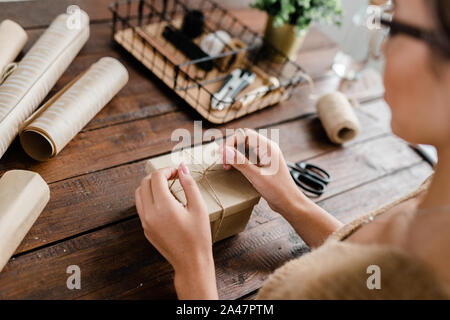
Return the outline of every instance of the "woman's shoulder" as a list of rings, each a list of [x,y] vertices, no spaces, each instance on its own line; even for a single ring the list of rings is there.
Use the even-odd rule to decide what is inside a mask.
[[[363,245],[334,241],[330,241],[321,247],[299,258],[287,263],[270,276],[258,294],[258,299],[449,299],[449,295],[436,279],[430,270],[418,260],[393,247],[376,245]]]
[[[370,223],[375,220],[379,221],[388,222],[393,217],[408,214],[416,207],[420,199],[424,197],[432,179],[432,176],[431,176],[425,180],[420,187],[398,199],[387,204],[371,212],[365,214],[348,223],[332,234],[329,238],[329,240],[336,240],[341,241],[347,239],[367,225],[374,225]]]

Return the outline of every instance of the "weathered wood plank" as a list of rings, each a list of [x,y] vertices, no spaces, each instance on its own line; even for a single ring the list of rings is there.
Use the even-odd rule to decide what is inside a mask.
[[[196,119],[201,120],[200,116],[186,105],[181,99],[176,98],[166,86],[135,60],[122,50],[112,50],[109,40],[105,41],[109,26],[106,24],[92,25],[93,36],[86,47],[71,65],[61,78],[49,96],[53,94],[72,79],[74,75],[80,73],[106,53],[120,59],[127,67],[130,73],[130,82],[119,94],[86,128],[83,133],[75,138],[74,142],[78,140],[91,140],[89,131],[117,124],[129,123],[135,120],[141,120],[151,117],[158,117],[141,124],[146,128],[150,128],[153,122],[159,123],[164,122],[173,129],[184,126]],[[234,122],[233,124],[248,127],[265,126],[297,117],[312,110],[314,103],[308,98],[309,88],[304,87],[297,91],[291,100],[278,106],[262,111]],[[41,172],[41,166],[30,159],[16,145],[1,159],[0,172],[13,168],[24,168],[37,171],[45,176],[45,170]],[[66,158],[72,158],[74,162],[79,162],[79,156],[84,152],[91,152],[83,146],[83,151],[78,149],[73,157],[67,147],[57,159],[53,160],[49,166],[59,167],[69,164],[64,160],[58,160],[64,153]],[[332,77],[316,83],[317,94],[337,89],[338,84],[338,77]],[[85,164],[79,163],[83,165],[84,171],[75,170],[61,175],[56,174],[46,179],[50,182],[71,177],[94,170],[105,169],[105,167],[87,170]],[[313,44],[315,38],[322,39],[309,47],[317,51],[326,42],[320,34],[313,32],[310,38]],[[326,61],[316,58],[315,62],[311,59],[305,60],[320,73]],[[126,125],[114,131],[122,130],[128,131],[131,129]],[[111,135],[107,132],[100,132],[99,136],[106,137]],[[172,112],[182,112],[183,114],[173,115],[167,115]],[[167,152],[169,149],[160,149],[157,153]],[[65,168],[71,170],[72,164]],[[92,145],[98,145],[97,141]],[[142,126],[140,130],[144,130]],[[168,139],[167,135],[164,139]]]
[[[133,194],[135,188],[144,174],[143,170],[144,162],[139,164],[122,167],[120,171],[104,171],[99,174],[89,176],[89,179],[75,179],[52,185],[52,194],[56,195],[29,233],[19,248],[19,252],[32,249],[72,235],[129,217],[135,214]],[[392,137],[386,137],[377,140],[351,146],[343,151],[337,150],[314,159],[314,162],[327,168],[333,174],[333,182],[324,197],[329,197],[400,169],[422,160],[404,144]],[[388,155],[377,158],[381,152]],[[353,173],[348,173],[350,167]],[[363,147],[363,151],[356,152]]]
[[[172,112],[153,117],[106,127],[97,130],[80,132],[57,157],[44,163],[38,163],[28,158],[17,144],[10,148],[0,162],[0,172],[15,168],[27,169],[40,173],[48,183],[72,177],[142,159],[148,158],[155,155],[170,151],[176,143],[171,141],[172,132],[176,129],[184,129],[193,132],[192,120],[202,120],[192,109],[188,108],[185,112]],[[274,123],[285,121],[314,110],[314,102],[305,96],[298,93],[289,104],[281,104],[253,114],[228,124],[226,127],[231,128],[245,127],[254,128],[265,127]],[[328,92],[336,88],[336,80],[323,82],[323,86],[317,86],[316,92]],[[224,129],[225,125],[217,128]]]
[[[134,203],[134,191],[144,174],[145,160],[69,179],[51,184],[51,201],[20,246],[18,252],[29,250],[67,237],[99,227],[105,224],[113,223],[135,214]],[[328,142],[325,133],[317,119],[312,118],[285,123],[269,129],[280,129],[280,145],[288,160],[295,161],[315,157],[333,151],[340,150],[340,148]],[[374,102],[364,106],[365,113],[360,116],[363,128],[361,135],[353,142],[347,145],[348,147],[390,132],[386,121],[389,116],[389,110],[383,102]],[[365,114],[372,113],[378,117],[378,122]],[[329,163],[325,163],[326,169],[333,170]]]
[[[20,256],[9,262],[0,276],[0,298],[59,299],[80,298],[124,298],[128,299],[173,298],[174,294],[172,286],[172,269],[144,238],[138,220],[134,219],[104,229],[65,241],[41,250]],[[272,213],[275,218],[263,223],[251,224],[246,231],[237,236],[219,243],[214,248],[219,291],[222,299],[233,299],[241,297],[258,289],[270,273],[284,262],[308,251],[305,245],[288,224],[281,218]],[[422,162],[349,191],[326,200],[321,205],[337,215],[357,216],[374,209],[416,188],[431,171],[428,165]],[[72,264],[78,264],[82,271],[82,290],[67,290],[65,268]]]

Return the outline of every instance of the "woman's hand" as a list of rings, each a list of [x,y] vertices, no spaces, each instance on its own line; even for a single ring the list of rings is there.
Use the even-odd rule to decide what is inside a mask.
[[[171,264],[175,271],[175,288],[180,299],[217,299],[217,293],[214,264],[212,253],[212,243],[209,218],[205,204],[197,185],[185,165],[181,164],[178,169],[166,168],[153,172],[142,180],[140,187],[136,191],[135,196],[137,209],[146,237],[152,244]],[[172,194],[169,189],[168,181],[178,177],[185,192],[187,203],[184,207]]]
[[[284,216],[288,215],[292,212],[294,204],[304,202],[308,200],[304,194],[298,188],[291,176],[285,160],[278,145],[271,140],[250,129],[239,130],[236,134],[226,139],[223,149],[222,148],[224,168],[229,170],[232,166],[238,170],[245,176],[268,203],[273,210]]]
[[[309,246],[314,247],[320,246],[328,237],[332,233],[341,226],[340,222],[313,202],[302,193],[293,180],[281,151],[276,143],[252,130],[245,129],[226,139],[225,143],[222,149],[224,168],[229,169],[233,166],[245,176],[268,203],[273,210],[280,213],[293,227],[296,231]]]

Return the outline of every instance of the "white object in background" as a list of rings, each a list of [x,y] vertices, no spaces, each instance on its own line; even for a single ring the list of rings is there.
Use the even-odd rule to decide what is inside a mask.
[[[214,56],[220,54],[223,50],[226,45],[230,43],[231,39],[231,36],[226,32],[222,30],[218,30],[218,31],[209,34],[204,37],[201,42],[201,48],[203,51],[211,56]]]
[[[211,105],[212,109],[217,110],[222,110],[232,105],[235,100],[236,96],[244,90],[248,86],[253,83],[256,77],[255,73],[247,70],[243,70],[238,68],[233,71],[229,74],[225,80],[223,85],[219,91],[211,96]]]
[[[0,25],[0,73],[2,73],[7,65],[15,60],[25,45],[28,39],[28,36],[24,29],[18,24],[16,22],[9,20],[4,20]]]
[[[39,174],[29,171],[17,170],[13,170],[5,173],[0,180],[0,272],[6,264],[47,204],[50,198],[50,194],[49,187]]]
[[[0,87],[0,159],[17,134],[24,121],[33,113],[84,45],[89,37],[89,16],[84,12],[80,10],[80,29],[69,29],[66,22],[71,16],[67,14],[60,15],[56,18],[19,63],[17,68],[5,81]]]
[[[370,1],[371,5],[366,4],[360,7],[352,17],[351,22],[344,32],[344,37],[340,44],[342,51],[337,54],[332,68],[339,77],[348,80],[353,80],[358,77],[360,72],[365,69],[368,65],[375,65],[380,71],[384,62],[381,50],[381,46],[386,36],[386,30],[380,26],[379,21],[383,14],[392,9],[392,5],[391,1],[384,1]],[[378,3],[384,3],[381,5]]]

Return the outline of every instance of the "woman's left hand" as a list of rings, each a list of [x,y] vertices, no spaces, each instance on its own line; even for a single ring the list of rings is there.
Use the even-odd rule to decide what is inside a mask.
[[[182,163],[178,169],[167,168],[155,171],[143,179],[140,186],[136,191],[135,196],[137,209],[146,237],[152,244],[171,264],[175,271],[175,288],[180,299],[217,299],[217,293],[214,264],[212,253],[212,243],[209,219],[206,206],[195,181],[190,174],[188,168]],[[170,192],[168,181],[174,179],[177,175],[186,195],[187,203],[184,207]]]

